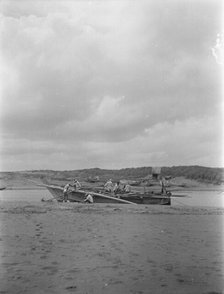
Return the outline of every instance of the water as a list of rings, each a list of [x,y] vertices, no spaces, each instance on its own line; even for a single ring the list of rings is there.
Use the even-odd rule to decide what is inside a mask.
[[[172,197],[172,206],[179,206],[202,207],[215,207],[224,208],[224,192],[220,191],[187,191],[185,192],[173,192],[173,196],[176,194],[181,195],[186,195],[187,197]],[[36,202],[40,202],[44,198],[45,200],[53,198],[48,190],[4,190],[0,192],[0,201],[21,201]]]
[[[181,192],[171,193],[175,196],[175,194],[182,195],[186,195],[186,197],[175,197],[172,198],[172,205],[175,206],[180,206],[201,207],[215,207],[224,208],[224,192],[222,191],[184,191],[186,192]]]
[[[2,190],[4,191],[0,191],[0,201],[21,201],[36,202],[40,202],[42,198],[47,199],[53,198],[48,190]]]

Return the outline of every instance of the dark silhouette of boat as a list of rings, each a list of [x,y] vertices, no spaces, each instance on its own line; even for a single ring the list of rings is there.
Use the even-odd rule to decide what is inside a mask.
[[[86,195],[90,193],[93,197],[94,203],[102,203],[125,204],[148,204],[167,205],[171,205],[171,199],[170,194],[163,195],[158,193],[157,194],[150,192],[142,194],[140,193],[126,193],[113,195],[100,192],[96,192],[85,190],[72,190],[68,192],[68,200],[71,202],[84,202]],[[60,202],[63,201],[63,187],[52,185],[47,185],[43,184],[48,190],[55,199]]]
[[[85,199],[87,194],[91,194],[94,200],[94,203],[112,203],[117,204],[115,203],[124,204],[134,204],[136,203],[123,199],[116,198],[108,195],[103,194],[95,192],[78,189],[79,190],[70,190],[68,193],[68,200],[71,202],[84,202]],[[59,186],[49,185],[44,185],[56,200],[60,202],[63,201],[63,188]]]

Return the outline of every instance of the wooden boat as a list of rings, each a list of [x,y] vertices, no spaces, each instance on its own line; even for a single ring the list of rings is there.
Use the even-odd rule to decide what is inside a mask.
[[[147,193],[143,194],[139,193],[131,193],[127,194],[123,194],[119,195],[120,199],[131,201],[137,204],[144,204],[149,205],[147,204],[167,205],[171,205],[171,198],[169,195],[165,195],[159,194],[157,195],[153,193]]]
[[[171,205],[171,198],[169,195],[165,195],[150,193],[140,194],[142,193],[135,193],[117,194],[116,197],[114,195],[89,191],[85,190],[73,190],[68,193],[68,200],[71,202],[84,202],[87,193],[91,193],[95,203],[111,203],[116,204],[114,203],[121,204],[148,204],[167,205]],[[51,185],[44,185],[56,200],[60,202],[63,201],[63,188],[59,186]]]
[[[70,190],[68,194],[68,200],[71,202],[84,202],[87,193],[91,193],[92,197],[93,197],[94,203],[103,203],[122,204],[135,204],[135,203],[128,200],[116,198],[111,196],[99,193],[81,190]],[[44,185],[44,184],[41,186],[45,186],[52,195],[57,201],[62,202],[63,200],[63,188],[58,186],[50,185]]]
[[[144,204],[149,205],[153,204],[162,205],[171,205],[171,197],[173,197],[171,192],[169,191],[168,190],[166,194],[163,194],[159,192],[147,191],[149,192],[136,192],[138,191],[126,193],[122,191],[118,192],[115,196],[113,192],[106,192],[99,187],[97,190],[99,192],[112,197],[116,197],[120,199],[125,200],[136,203],[137,204]]]

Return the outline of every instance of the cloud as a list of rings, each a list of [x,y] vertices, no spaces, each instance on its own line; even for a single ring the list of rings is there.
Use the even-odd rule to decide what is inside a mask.
[[[77,147],[75,152],[83,158],[84,151],[88,150],[89,160],[87,166],[101,165],[109,166],[115,162],[120,150],[122,160],[116,164],[131,165],[141,165],[143,156],[136,150],[142,150],[137,142],[146,136],[145,130],[152,130],[159,125],[175,125],[177,121],[186,122],[190,117],[199,122],[204,118],[218,117],[221,103],[221,70],[214,61],[211,50],[216,34],[220,27],[220,1],[197,2],[161,1],[106,1],[19,1],[2,1],[1,6],[1,72],[2,88],[1,111],[1,127],[4,151],[4,157],[18,158],[18,167],[21,163],[21,156],[35,153],[37,165],[46,154],[62,154],[58,168],[72,166],[69,162],[69,158],[73,158],[74,142]],[[158,147],[148,157],[160,161],[166,152]],[[9,155],[4,149],[11,140],[16,140],[20,147],[13,154],[14,146],[8,148]],[[129,157],[122,146],[131,144],[135,142]],[[161,143],[168,147],[169,138],[163,134]],[[153,133],[149,139],[157,143],[157,134]],[[181,132],[177,134],[171,132],[170,137],[181,137]],[[28,158],[23,160],[25,164],[32,166]],[[196,132],[193,128],[189,130],[194,136]],[[186,163],[191,160],[183,155]],[[169,163],[176,161],[173,155]],[[97,147],[102,150],[98,155]],[[79,162],[78,156],[73,162]],[[141,143],[148,145],[148,141]],[[209,146],[206,150],[209,155]],[[117,153],[111,154],[114,149]]]

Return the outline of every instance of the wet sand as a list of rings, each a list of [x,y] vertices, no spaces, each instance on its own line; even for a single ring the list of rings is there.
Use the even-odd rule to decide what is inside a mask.
[[[69,203],[64,204],[52,203],[39,203],[35,205],[27,202],[6,202],[0,201],[0,222],[1,226],[0,245],[0,293],[37,293],[82,293],[87,294],[111,293],[154,293],[170,293],[213,294],[224,293],[224,261],[223,230],[224,210],[208,208],[191,208],[156,206],[109,205],[99,204],[92,205]]]

